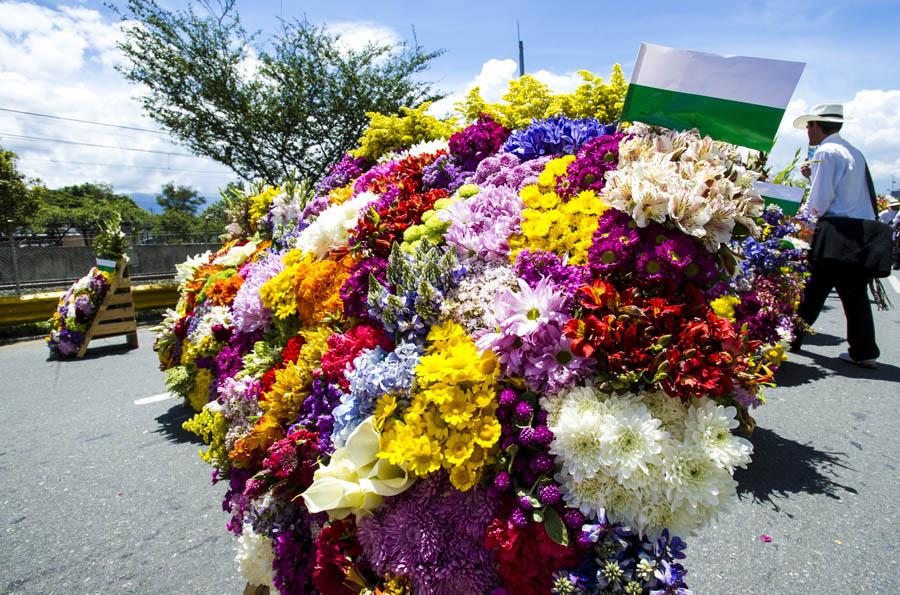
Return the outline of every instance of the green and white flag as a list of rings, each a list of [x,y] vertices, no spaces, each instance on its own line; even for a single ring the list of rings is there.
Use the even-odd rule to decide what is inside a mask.
[[[109,272],[116,272],[117,261],[105,259],[100,258],[96,258],[97,268],[102,271]]]
[[[796,214],[800,206],[805,193],[803,188],[757,181],[754,184],[756,190],[764,199],[767,205],[774,204],[780,207],[786,215],[792,216]]]
[[[625,121],[638,121],[678,130],[697,129],[715,139],[763,151],[769,151],[785,111],[805,65],[797,62],[738,56],[725,57],[713,54],[672,48],[642,42],[624,104],[621,119]]]

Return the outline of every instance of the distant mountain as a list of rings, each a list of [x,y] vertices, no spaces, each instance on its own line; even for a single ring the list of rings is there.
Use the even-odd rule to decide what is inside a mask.
[[[153,213],[161,213],[162,209],[156,202],[156,193],[130,193],[129,195],[135,202],[139,206],[144,209]],[[198,213],[217,201],[219,197],[203,197],[206,200],[205,205],[198,209]]]

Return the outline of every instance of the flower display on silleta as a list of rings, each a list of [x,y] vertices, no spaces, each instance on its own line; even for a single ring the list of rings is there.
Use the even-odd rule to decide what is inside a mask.
[[[484,113],[464,113],[469,125],[436,119],[422,109],[375,117],[355,150],[307,193],[270,189],[243,201],[254,209],[234,209],[244,236],[180,267],[182,299],[159,329],[157,348],[170,385],[200,411],[186,426],[209,445],[200,455],[214,467],[214,481],[228,482],[222,508],[231,516],[226,527],[240,538],[238,560],[248,581],[289,593],[687,593],[684,538],[706,525],[735,497],[734,470],[750,463],[753,446],[735,433],[772,378],[771,349],[790,320],[753,309],[746,278],[769,279],[784,304],[797,270],[770,256],[770,239],[788,236],[751,186],[757,176],[735,148],[692,133],[619,125],[607,114],[625,88],[586,75],[584,93],[547,99],[561,111],[520,123],[530,104],[520,81],[514,83],[509,105],[485,105]],[[603,101],[583,100],[598,87]]]
[[[93,321],[99,307],[109,289],[110,283],[116,273],[101,270],[94,266],[89,273],[74,283],[61,298],[51,318],[52,329],[47,340],[52,354],[63,357],[75,355],[81,348],[85,338],[85,334]]]
[[[85,276],[75,282],[60,299],[50,320],[51,331],[47,341],[52,355],[56,357],[70,357],[78,353],[105,297],[121,263],[128,260],[125,255],[127,240],[121,229],[121,218],[116,215],[104,223],[92,242],[92,247],[97,256],[97,267],[93,267]]]

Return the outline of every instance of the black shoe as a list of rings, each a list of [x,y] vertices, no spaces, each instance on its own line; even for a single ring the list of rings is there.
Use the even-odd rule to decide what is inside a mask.
[[[802,333],[797,336],[797,338],[789,344],[789,352],[794,353],[800,353],[802,350],[803,335]]]

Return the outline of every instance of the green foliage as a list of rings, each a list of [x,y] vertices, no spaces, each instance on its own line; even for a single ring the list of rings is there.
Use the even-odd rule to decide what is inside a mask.
[[[449,138],[456,130],[454,118],[444,121],[425,113],[431,104],[427,102],[416,108],[400,107],[401,115],[369,112],[365,115],[369,118],[369,125],[360,139],[358,148],[351,152],[356,157],[363,157],[373,162],[386,153],[405,149],[419,142]]]
[[[36,195],[26,186],[24,175],[19,172],[16,166],[16,155],[11,151],[5,150],[0,146],[0,229],[4,229],[7,234],[11,235],[16,228],[24,226],[30,223],[37,204]]]
[[[521,128],[527,126],[534,119],[542,119],[555,115],[563,115],[570,118],[594,117],[603,122],[611,122],[619,118],[628,85],[618,64],[614,66],[608,84],[603,78],[586,71],[578,71],[584,82],[573,93],[553,94],[549,87],[529,74],[510,81],[508,90],[501,102],[490,104],[483,99],[477,87],[471,90],[462,102],[455,106],[467,122],[475,121],[481,113],[487,113],[507,128]]]
[[[141,98],[145,113],[197,154],[209,157],[228,166],[244,179],[260,179],[274,184],[296,169],[300,177],[318,179],[355,144],[367,125],[366,112],[395,113],[401,108],[438,98],[418,76],[441,52],[425,52],[417,43],[411,47],[372,43],[357,51],[341,47],[338,37],[304,20],[286,22],[275,37],[260,45],[243,27],[234,7],[236,0],[223,0],[216,13],[205,3],[205,14],[196,14],[192,7],[175,12],[160,7],[155,0],[127,0],[121,14],[127,23],[125,39],[118,45],[126,59],[120,70],[129,81],[146,89]]]
[[[196,234],[202,233],[201,223],[195,215],[178,210],[169,210],[152,217],[151,232],[157,242],[164,243],[171,243],[190,242]]]
[[[129,197],[113,193],[112,187],[106,184],[85,183],[56,189],[38,187],[33,190],[37,200],[37,208],[31,224],[33,231],[59,237],[74,229],[86,237],[91,237],[108,221],[118,216],[125,232],[144,228],[151,221],[151,214],[141,208]]]
[[[194,380],[188,369],[184,366],[175,366],[164,371],[164,381],[168,390],[185,398],[193,385]]]
[[[117,212],[113,217],[104,224],[99,233],[95,236],[93,244],[96,255],[101,259],[117,260],[121,259],[127,248],[127,240],[125,235],[121,229],[121,219]]]
[[[165,183],[160,194],[156,196],[156,201],[159,206],[163,208],[164,212],[175,211],[195,215],[198,207],[204,204],[205,200],[192,188],[188,186],[177,186],[172,182]]]

